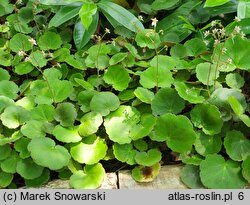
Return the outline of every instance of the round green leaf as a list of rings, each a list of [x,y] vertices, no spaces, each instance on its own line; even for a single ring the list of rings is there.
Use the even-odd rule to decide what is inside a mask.
[[[11,184],[12,181],[14,176],[12,175],[14,174],[6,173],[0,170],[0,188],[4,188]]]
[[[119,106],[120,105],[119,98],[114,94],[110,92],[101,92],[94,95],[90,102],[90,106],[91,110],[97,112],[101,113],[102,116],[106,116],[107,115],[112,111],[116,110]]]
[[[208,135],[212,135],[220,133],[223,125],[223,120],[221,119],[221,115],[217,107],[213,105],[209,104],[198,104],[192,109],[190,113],[193,124],[197,127],[202,129],[204,133]]]
[[[33,109],[31,111],[31,118],[38,121],[46,121],[50,122],[50,121],[54,120],[55,109],[52,105],[42,104],[40,105],[39,105]]]
[[[106,132],[111,140],[120,144],[130,143],[132,139],[131,133],[134,127],[138,123],[140,119],[140,115],[138,111],[134,108],[129,106],[120,106],[118,110],[111,114],[105,119],[104,126],[105,126]]]
[[[38,165],[50,168],[51,170],[55,170],[63,168],[63,167],[68,165],[70,157],[71,157],[66,148],[63,147],[59,145],[56,145],[54,141],[52,139],[43,137],[45,138],[36,138],[32,139],[28,146],[28,150],[29,150],[33,159]]]
[[[186,47],[188,55],[191,56],[197,56],[201,54],[206,51],[206,46],[204,42],[199,38],[192,38],[192,39],[185,42],[184,46]]]
[[[21,125],[28,121],[29,117],[29,112],[23,108],[19,106],[10,106],[5,109],[1,116],[1,120],[3,125],[11,129],[13,129],[17,128]]]
[[[112,56],[109,62],[110,65],[114,65],[117,64],[122,61],[126,58],[128,54],[127,53],[123,53],[122,52],[118,53]]]
[[[137,33],[135,40],[138,46],[143,47],[147,47],[151,49],[155,49],[159,46],[161,42],[159,34],[154,31],[155,30],[149,29],[143,29],[143,30]]]
[[[110,66],[105,73],[103,77],[104,81],[108,84],[111,84],[115,90],[121,91],[127,88],[129,83],[130,79],[128,72],[120,65],[113,65],[115,66]]]
[[[140,151],[144,151],[148,150],[148,143],[146,141],[142,139],[139,139],[135,141],[134,140],[133,144],[136,149]]]
[[[242,105],[243,109],[244,110],[245,110],[247,106],[245,98],[243,94],[237,90],[233,89],[223,88],[217,88],[212,94],[209,100],[210,103],[214,105],[220,109],[222,119],[225,121],[227,121],[231,119],[233,114],[232,110],[228,101],[228,100],[230,96],[234,96],[239,102]]]
[[[202,161],[200,165],[200,175],[202,183],[208,188],[217,189],[240,189],[244,187],[245,183],[246,183],[241,174],[241,169],[240,164],[234,161],[230,160],[225,161],[223,157],[219,155],[215,154],[211,155],[208,155],[205,160]]]
[[[10,76],[7,70],[6,70],[2,68],[0,68],[0,81],[5,80],[7,81],[10,80]]]
[[[30,73],[34,68],[34,66],[30,63],[32,62],[28,62],[28,61],[26,62],[22,62],[15,66],[15,73],[19,74],[17,75],[22,75]]]
[[[35,164],[31,158],[26,158],[28,159],[22,159],[17,162],[17,166],[16,169],[17,173],[21,175],[23,178],[28,179],[33,179],[38,177],[42,174],[44,167],[38,166],[40,165]]]
[[[0,114],[6,107],[14,105],[14,101],[11,99],[5,96],[0,96]]]
[[[179,156],[180,159],[183,163],[192,165],[199,166],[201,162],[204,158],[201,155],[197,154],[185,153],[181,153]]]
[[[19,33],[16,34],[10,39],[10,41],[9,45],[11,50],[17,53],[17,52],[22,51],[27,51],[31,50],[33,45],[32,44],[29,40],[31,38],[23,34]]]
[[[150,182],[154,180],[158,175],[160,171],[161,166],[160,163],[157,163],[152,166],[136,166],[132,171],[132,177],[135,181],[140,182]]]
[[[16,169],[17,163],[19,159],[17,152],[13,151],[12,151],[9,157],[7,158],[3,161],[2,161],[0,165],[2,170],[3,171],[7,173],[11,173],[12,174],[16,173]]]
[[[195,148],[197,152],[201,155],[205,156],[209,154],[214,154],[218,153],[221,149],[222,143],[221,136],[219,135],[207,135],[202,132],[200,132],[197,136],[197,138],[195,142]]]
[[[239,89],[244,86],[245,81],[243,77],[240,74],[236,73],[231,73],[227,75],[226,78],[226,84],[230,87],[235,89]]]
[[[68,103],[66,102],[64,103],[58,104],[58,105],[55,110],[55,114],[54,117],[56,121],[60,122],[61,125],[67,127],[68,127],[72,126],[77,116],[77,112],[74,105],[72,103]]]
[[[166,113],[170,113],[177,114],[181,112],[184,108],[185,106],[185,102],[178,94],[175,89],[169,88],[161,88],[156,94],[153,100],[152,99],[152,104],[151,106],[153,114],[157,116],[158,115],[162,115]]]
[[[82,142],[74,146],[72,146],[70,152],[73,158],[74,159],[80,163],[90,164],[94,164],[99,162],[99,161],[105,157],[106,153],[108,148],[104,140],[97,138],[93,144],[86,144],[82,143]]]
[[[18,87],[14,82],[5,80],[1,80],[3,81],[0,81],[0,95],[5,96],[9,98],[14,99],[17,97],[17,93],[19,92],[19,88]]]
[[[234,130],[227,132],[224,141],[224,145],[227,153],[230,157],[232,159],[235,161],[241,161],[246,159],[250,154],[250,140],[249,140],[239,131]]]
[[[207,63],[201,63],[197,65],[196,70],[196,76],[200,82],[201,82],[205,85],[213,85],[218,77],[219,77],[219,72],[217,68],[216,70],[216,65],[212,64],[205,62]]]
[[[145,88],[141,87],[137,87],[134,91],[135,96],[143,102],[146,103],[151,104],[151,100],[152,101],[154,97],[154,93],[151,91]]]
[[[175,59],[169,56],[163,55],[157,55],[159,56],[155,56],[150,62],[150,65],[153,67],[158,67],[159,71],[161,69],[167,69],[171,70],[174,69],[175,65],[176,65],[175,61],[176,61]]]
[[[25,179],[25,185],[28,187],[38,187],[38,188],[42,186],[40,185],[42,185],[49,181],[50,176],[50,172],[49,169],[45,168],[44,170],[43,168],[43,173],[37,178],[29,180],[30,179]]]
[[[250,156],[249,156],[243,161],[242,166],[242,172],[243,176],[248,182],[249,184],[250,182]]]
[[[53,130],[52,134],[54,135],[56,139],[62,142],[69,143],[75,143],[81,141],[82,139],[78,132],[78,127],[67,127],[67,128],[60,126],[62,125],[57,125]]]
[[[164,114],[157,119],[155,127],[153,132],[150,136],[151,140],[162,141],[167,141],[167,143],[168,147],[172,149],[173,151],[182,153],[187,152],[191,150],[197,136],[193,129],[192,123],[190,121],[187,117],[181,115],[177,116],[173,114]]]
[[[5,145],[0,146],[0,161],[6,159],[11,154],[11,150],[10,145],[7,144]]]
[[[27,148],[28,145],[30,141],[31,140],[23,137],[21,138],[15,142],[14,147],[17,152],[19,152],[19,156],[22,160],[23,159],[30,157],[30,154]]]
[[[180,97],[181,97],[185,100],[186,100],[191,103],[195,103],[195,104],[204,102],[204,97],[200,95],[200,89],[194,87],[186,84],[183,82],[175,82],[174,84],[175,88],[177,91]]]
[[[189,165],[189,164],[182,168],[180,178],[181,176],[181,179],[185,184],[186,185],[190,188],[195,189],[199,189],[204,188],[200,179],[200,173],[199,166]]]
[[[44,56],[43,52],[39,50],[35,51],[30,54],[30,61],[32,64],[32,65],[36,67],[41,67],[39,68],[46,66],[47,62],[47,61]]]
[[[90,111],[90,102],[93,96],[95,95],[96,91],[92,90],[87,90],[80,92],[78,95],[77,100],[78,98],[78,102],[81,106],[81,110],[84,112],[86,112]]]
[[[170,87],[174,80],[172,76],[172,74],[169,69],[165,67],[163,69],[159,69],[159,67],[157,72],[157,67],[150,67],[144,71],[140,74],[140,84],[145,88],[153,88],[157,86],[160,87]]]
[[[183,58],[187,56],[187,50],[185,46],[181,44],[177,44],[172,47],[171,48],[170,52],[171,56],[178,58]]]
[[[116,159],[122,162],[124,162],[130,165],[132,165],[136,164],[135,159],[134,159],[137,152],[134,148],[133,150],[133,145],[131,143],[127,144],[122,144],[114,143],[113,148],[113,152]]]
[[[70,178],[70,184],[73,188],[78,189],[95,189],[101,186],[105,176],[105,171],[101,164],[99,162],[98,164],[92,165],[87,165],[85,166],[83,171],[78,171],[73,174]]]
[[[80,119],[81,123],[78,130],[79,130],[80,135],[85,136],[87,136],[93,134],[97,132],[99,127],[103,122],[102,115],[99,113],[91,112],[86,114]]]
[[[62,43],[62,41],[60,35],[57,34],[53,32],[48,31],[46,32],[39,38],[38,43],[39,47],[43,50],[55,50],[59,48],[60,48],[60,47]]]
[[[26,123],[26,124],[21,127],[21,131],[23,135],[31,139],[33,138],[44,137],[46,136],[46,134],[44,130],[43,129],[43,125],[44,123],[40,121],[32,120],[31,120]]]
[[[155,164],[160,161],[162,156],[161,157],[161,152],[159,150],[155,149],[150,149],[149,151],[145,152],[137,152],[137,154],[135,156],[135,161],[140,165],[147,166],[151,166]]]

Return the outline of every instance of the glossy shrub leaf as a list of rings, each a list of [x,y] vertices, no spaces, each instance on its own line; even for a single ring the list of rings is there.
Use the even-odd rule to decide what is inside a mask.
[[[195,142],[195,148],[197,152],[201,155],[205,156],[209,154],[216,154],[221,150],[222,142],[221,137],[218,133],[218,135],[207,135],[202,132],[201,132],[197,134],[197,138]]]
[[[180,174],[181,179],[189,188],[194,189],[199,189],[204,188],[200,179],[200,173],[199,166],[196,166],[187,164],[187,165],[184,166],[181,171],[181,176]]]
[[[220,155],[215,154],[213,155],[208,155],[205,160],[202,161],[200,165],[200,175],[202,183],[208,188],[219,189],[238,189],[243,188],[246,182],[245,181],[240,173],[241,171],[240,163],[230,160],[225,161],[223,157]]]
[[[193,122],[195,126],[202,129],[204,133],[208,135],[212,135],[220,133],[223,125],[223,120],[221,119],[221,115],[217,107],[213,105],[209,104],[199,104],[195,106],[190,113],[192,122]]]
[[[226,78],[226,83],[230,88],[239,89],[244,86],[245,81],[243,77],[240,74],[236,73],[231,73],[227,75]]]
[[[94,95],[90,102],[90,109],[93,111],[101,113],[102,116],[105,116],[109,114],[111,112],[109,111],[114,111],[118,108],[120,104],[119,99],[116,95],[110,92],[101,92]]]
[[[144,28],[143,24],[130,12],[122,7],[112,2],[111,2],[103,0],[98,3],[98,6],[102,11],[107,18],[109,18],[106,16],[110,16],[119,24],[134,32],[137,32],[143,30]]]
[[[201,54],[206,51],[206,46],[205,44],[201,39],[197,38],[193,38],[193,39],[186,41],[184,45],[185,46],[187,50],[187,54],[190,56],[197,56]]]
[[[152,135],[149,137],[153,140],[160,141],[167,141],[167,144],[169,148],[176,152],[178,152],[182,153],[190,151],[194,143],[197,136],[193,129],[192,123],[190,121],[187,117],[181,115],[177,116],[173,114],[168,113],[168,114],[161,115],[157,120]]]
[[[99,127],[103,122],[102,115],[99,113],[94,112],[90,112],[86,114],[80,119],[81,123],[78,129],[79,132],[81,136],[87,136],[96,133]]]
[[[201,82],[205,85],[213,85],[218,77],[219,77],[219,72],[216,68],[216,65],[215,65],[208,63],[201,63],[197,65],[196,70],[196,76],[200,82]]]
[[[40,165],[35,164],[31,158],[26,158],[28,159],[22,159],[17,162],[17,166],[16,169],[17,173],[21,175],[23,178],[28,179],[34,179],[38,177],[42,174],[44,167],[38,166]]]
[[[55,143],[52,139],[44,137],[42,138],[36,138],[32,139],[28,146],[28,149],[31,155],[31,157],[34,161],[37,164],[44,167],[47,167],[52,170],[57,170],[63,168],[63,167],[68,165],[70,157],[71,157],[66,148],[62,147],[64,146],[56,145]]]
[[[56,13],[50,21],[49,23],[49,27],[57,27],[69,20],[73,18],[78,15],[79,11],[80,11],[81,7],[77,6],[78,7],[72,6],[62,6],[60,10]]]
[[[170,87],[174,80],[172,76],[172,74],[168,68],[160,69],[158,69],[158,72],[156,67],[150,67],[144,71],[140,74],[140,84],[145,88],[153,88],[157,86],[160,87]]]
[[[69,143],[75,143],[81,141],[82,139],[78,132],[78,128],[76,127],[67,127],[67,128],[60,125],[57,125],[53,130],[52,134],[54,135],[56,139],[62,142]]]
[[[152,104],[151,106],[153,114],[157,116],[158,115],[162,115],[168,113],[178,114],[179,113],[183,110],[185,106],[185,102],[178,94],[174,89],[170,88],[161,88],[156,94],[153,100],[152,99]]]
[[[18,33],[16,34],[11,38],[10,43],[9,45],[11,50],[17,53],[20,51],[28,51],[32,49],[32,43],[28,40],[31,38],[21,33]]]
[[[185,100],[191,103],[195,103],[195,104],[204,102],[205,98],[204,97],[200,95],[200,90],[198,88],[188,85],[183,82],[175,82],[174,84],[175,88],[179,95],[181,97]]]
[[[8,173],[1,171],[0,172],[0,187],[3,188],[4,188],[11,184],[12,181],[14,176],[13,175],[13,174]]]
[[[105,171],[101,164],[99,162],[98,164],[92,165],[87,165],[85,166],[83,171],[81,170],[78,171],[73,174],[70,178],[70,184],[73,188],[78,189],[95,189],[101,186],[105,176]]]
[[[76,23],[74,28],[73,35],[74,42],[77,48],[80,49],[82,48],[88,43],[91,38],[91,36],[95,33],[98,23],[99,18],[99,14],[97,11],[96,13],[92,18],[92,23],[90,24],[88,29],[86,29],[82,23],[81,19],[79,18]]]
[[[244,178],[249,182],[250,182],[250,156],[249,156],[243,161],[242,166],[242,173]]]
[[[161,152],[159,150],[155,149],[151,149],[146,152],[137,152],[137,154],[135,156],[135,161],[140,165],[147,166],[151,166],[155,164],[160,161],[162,156],[161,157]]]
[[[108,148],[105,141],[103,139],[97,138],[94,142],[93,144],[86,144],[82,143],[82,142],[76,145],[71,147],[70,152],[74,160],[75,160],[80,163],[90,164],[94,164],[99,162],[99,161],[105,157],[106,153]]]
[[[111,84],[115,90],[121,91],[127,88],[130,80],[130,77],[127,71],[120,65],[113,65],[115,66],[110,66],[105,73],[103,77],[104,80],[107,84]]]
[[[230,157],[232,159],[235,161],[240,161],[245,160],[249,155],[250,157],[250,141],[244,136],[242,132],[234,130],[230,130],[232,131],[227,132],[224,141],[224,145],[227,153]]]
[[[159,47],[161,42],[159,34],[154,31],[155,30],[149,29],[145,29],[137,33],[135,40],[138,46],[142,47],[147,47],[151,49],[155,49]]]
[[[0,81],[0,94],[1,96],[5,96],[9,98],[14,99],[17,97],[17,94],[19,90],[18,86],[12,81],[11,81],[4,80]]]
[[[48,49],[54,50],[59,49],[62,43],[61,36],[56,33],[49,31],[48,31],[46,32],[39,38],[38,43],[39,47],[43,50],[50,50]]]
[[[140,100],[145,103],[150,104],[151,104],[151,103],[154,98],[154,93],[151,91],[145,88],[141,87],[137,87],[134,92],[135,96]]]
[[[204,7],[214,7],[222,5],[230,1],[231,0],[206,0]]]
[[[21,125],[28,121],[29,117],[29,112],[23,108],[19,106],[8,106],[1,115],[1,120],[3,125],[11,129],[13,129],[17,128]]]
[[[130,165],[132,165],[136,164],[135,160],[135,156],[137,152],[133,147],[133,145],[129,143],[130,144],[122,144],[114,143],[113,147],[113,151],[115,158],[122,162],[124,162]]]
[[[167,1],[161,0],[157,0],[153,2],[151,6],[153,10],[165,10],[170,9],[176,5],[178,2],[179,4],[179,0],[171,0]]]
[[[55,114],[54,117],[62,126],[66,126],[67,127],[72,126],[77,116],[77,113],[75,107],[72,103],[68,103],[67,102],[59,104],[55,110]]]
[[[244,1],[246,0],[242,1],[241,0],[238,4],[237,11],[237,16],[241,19],[248,18],[250,17],[249,10],[250,6],[250,2],[248,0]]]
[[[160,171],[161,167],[160,163],[157,163],[152,166],[136,166],[136,167],[132,169],[132,177],[135,181],[140,182],[150,182],[154,180],[158,175]]]
[[[44,123],[40,121],[32,120],[31,120],[26,123],[26,124],[21,127],[21,131],[23,135],[31,139],[33,138],[44,137],[46,136],[46,134],[44,130]]]
[[[85,2],[82,6],[79,12],[79,15],[83,24],[88,31],[88,29],[89,27],[92,22],[92,17],[97,11],[97,5],[95,3],[89,2]]]

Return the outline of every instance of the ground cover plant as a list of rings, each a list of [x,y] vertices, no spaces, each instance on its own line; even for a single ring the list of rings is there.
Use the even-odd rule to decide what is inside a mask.
[[[95,189],[101,185],[106,172],[129,168],[135,181],[145,183],[153,180],[158,174],[162,165],[180,163],[185,164],[181,174],[182,181],[190,188],[244,188],[250,181],[250,121],[249,117],[250,43],[249,37],[250,13],[250,2],[246,0],[171,0],[167,1],[157,0],[112,0],[89,1],[85,0],[8,0],[0,2],[0,182],[0,188],[38,187],[55,178],[69,179],[72,188]]]

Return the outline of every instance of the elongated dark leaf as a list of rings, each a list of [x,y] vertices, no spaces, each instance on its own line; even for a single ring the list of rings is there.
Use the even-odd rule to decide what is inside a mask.
[[[86,29],[82,23],[80,17],[77,21],[74,28],[73,37],[76,47],[79,49],[83,48],[88,42],[93,34],[95,33],[98,24],[99,18],[99,13],[97,12],[94,16],[93,14],[93,19],[87,31]]]
[[[56,14],[50,21],[49,23],[49,27],[57,27],[69,20],[73,18],[78,15],[79,11],[81,7],[77,6],[78,7],[74,6],[62,6],[61,8]]]
[[[137,32],[144,29],[144,28],[143,24],[139,21],[139,19],[135,17],[132,13],[120,6],[112,2],[101,0],[98,4],[99,7],[102,11],[105,16],[107,14],[113,18],[120,24],[125,27],[134,32]]]
[[[67,5],[72,4],[77,5],[79,6],[83,4],[81,3],[75,2],[77,3],[68,2],[64,0],[39,0],[40,3],[44,5]]]

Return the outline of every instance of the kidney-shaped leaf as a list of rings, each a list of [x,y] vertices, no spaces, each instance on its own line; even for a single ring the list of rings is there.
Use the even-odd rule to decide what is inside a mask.
[[[208,188],[219,189],[239,189],[243,188],[246,182],[243,178],[240,172],[241,172],[241,168],[239,163],[234,161],[230,160],[225,161],[223,157],[220,155],[215,154],[211,155],[208,155],[205,160],[202,161],[200,165],[200,175],[202,183]]]
[[[29,150],[33,159],[38,165],[50,168],[51,170],[55,170],[63,168],[65,166],[67,166],[71,157],[66,148],[62,147],[64,146],[56,145],[55,143],[52,139],[44,137],[42,138],[36,138],[32,139],[28,146],[28,150]]]
[[[54,129],[52,133],[55,137],[58,140],[62,142],[69,143],[75,143],[81,141],[82,139],[78,132],[78,128],[76,127],[62,127],[61,125],[57,125]]]
[[[135,161],[140,165],[147,166],[151,166],[155,164],[160,161],[162,156],[161,157],[161,152],[159,150],[155,149],[150,149],[149,151],[145,152],[137,152],[137,154],[135,156]]]
[[[85,166],[83,171],[81,171],[81,170],[74,173],[70,178],[70,184],[73,188],[78,189],[95,189],[99,187],[102,183],[104,179],[105,175],[105,171],[101,164],[99,162],[98,164],[92,165],[87,165]]]
[[[14,99],[17,97],[17,94],[19,90],[18,86],[13,82],[11,81],[4,80],[0,81],[0,96],[3,95],[1,96],[5,96],[9,98]]]
[[[124,162],[130,165],[132,165],[136,164],[135,159],[134,159],[137,152],[134,148],[133,150],[133,145],[130,143],[126,144],[122,144],[114,143],[113,148],[113,152],[115,156],[115,158],[122,162]]]
[[[68,103],[66,102],[58,105],[55,111],[55,113],[54,118],[63,126],[72,126],[77,116],[77,113],[75,107],[72,103]]]

